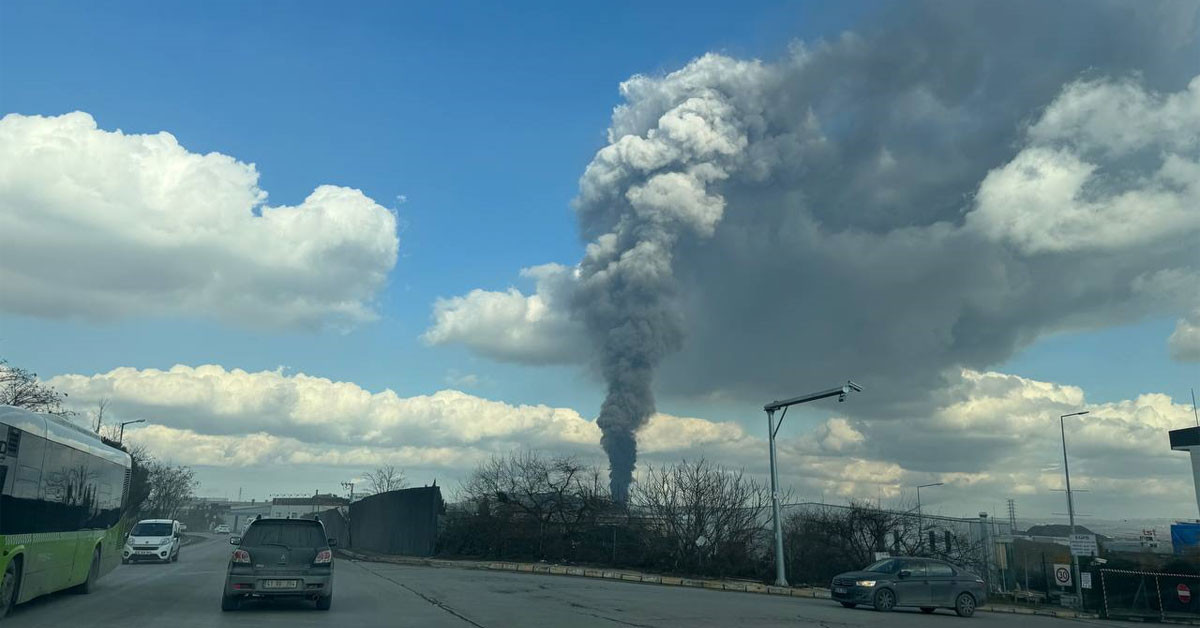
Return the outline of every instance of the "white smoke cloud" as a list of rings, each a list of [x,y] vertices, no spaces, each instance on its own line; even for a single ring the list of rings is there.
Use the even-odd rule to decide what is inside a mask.
[[[255,166],[218,153],[192,154],[167,132],[145,135],[102,130],[86,112],[51,117],[9,114],[0,121],[0,280],[6,294],[0,306],[6,312],[48,317],[103,318],[167,315],[209,317],[257,327],[349,325],[376,318],[372,302],[396,262],[398,245],[395,216],[355,188],[320,185],[298,206],[269,206]]]

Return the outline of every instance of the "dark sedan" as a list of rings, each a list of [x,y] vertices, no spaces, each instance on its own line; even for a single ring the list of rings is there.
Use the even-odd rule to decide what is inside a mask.
[[[301,597],[315,600],[317,609],[330,610],[333,591],[333,539],[327,539],[323,524],[319,520],[301,519],[258,519],[248,527],[243,537],[232,537],[229,542],[237,546],[231,557],[223,592],[221,608],[226,611],[236,610],[245,598]]]
[[[844,606],[852,608],[860,604],[869,605],[879,611],[889,611],[897,607],[916,607],[928,614],[939,608],[953,609],[959,616],[970,617],[978,607],[986,603],[986,588],[983,580],[976,575],[962,568],[940,560],[921,558],[894,557],[881,560],[862,570],[840,574],[831,582],[831,598]]]

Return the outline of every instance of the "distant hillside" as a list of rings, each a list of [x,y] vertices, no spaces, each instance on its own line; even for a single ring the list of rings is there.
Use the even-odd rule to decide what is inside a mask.
[[[1070,536],[1070,526],[1061,524],[1031,525],[1024,533],[1033,536],[1066,537]],[[1075,528],[1077,534],[1094,534],[1091,530],[1084,526],[1076,524]],[[1098,533],[1097,536],[1100,540],[1109,540],[1109,537]]]

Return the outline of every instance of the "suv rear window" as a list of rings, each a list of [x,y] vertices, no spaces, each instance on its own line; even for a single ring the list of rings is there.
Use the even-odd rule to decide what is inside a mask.
[[[249,546],[268,544],[277,544],[289,547],[325,547],[327,543],[322,526],[317,522],[256,522],[251,525],[243,537],[242,544]]]

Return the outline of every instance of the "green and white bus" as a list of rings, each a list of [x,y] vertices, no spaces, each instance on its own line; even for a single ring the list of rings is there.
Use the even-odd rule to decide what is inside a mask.
[[[121,562],[121,516],[130,476],[131,460],[128,454],[105,444],[94,434],[54,415],[42,414],[11,406],[0,406],[0,571],[0,618],[17,604],[51,592],[73,587],[82,592],[90,592],[98,578]]]

